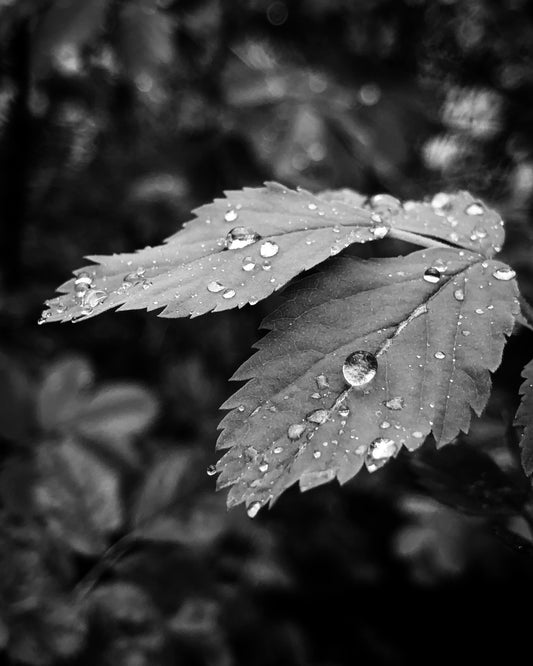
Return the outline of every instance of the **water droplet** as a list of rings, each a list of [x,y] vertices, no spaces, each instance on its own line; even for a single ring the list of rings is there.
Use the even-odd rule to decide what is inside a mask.
[[[86,285],[89,287],[92,285],[93,281],[92,277],[87,273],[86,272],[82,272],[77,275],[74,282],[75,286],[77,287],[81,285]]]
[[[267,472],[269,467],[268,463],[262,463],[258,468],[261,473],[265,473]]]
[[[414,431],[412,434],[413,437],[417,439],[422,439],[424,436],[422,432],[418,431]]]
[[[434,267],[430,267],[424,272],[423,279],[427,282],[434,284],[439,282],[441,278],[441,272],[438,268]]]
[[[450,196],[443,192],[435,194],[431,201],[431,205],[436,211],[449,210],[451,206]]]
[[[372,441],[366,452],[365,460],[365,464],[369,472],[373,472],[379,469],[385,465],[391,457],[395,455],[397,450],[397,445],[394,440],[387,438],[379,437]]]
[[[250,518],[254,518],[258,513],[262,505],[258,502],[253,502],[247,509],[247,514]]]
[[[266,241],[260,245],[260,255],[264,258],[270,258],[278,254],[279,250],[278,244],[272,241]]]
[[[434,357],[439,360],[443,360],[444,359],[446,355],[445,353],[441,351],[437,351],[436,353],[435,351]]]
[[[385,420],[380,424],[380,428],[382,429],[386,429],[390,428],[391,425],[390,422],[389,422]]]
[[[307,427],[303,424],[293,424],[288,427],[287,434],[288,438],[292,440],[296,440],[300,438],[304,432]]]
[[[316,377],[316,383],[318,388],[322,390],[330,387],[327,377],[323,374],[322,374]]]
[[[306,418],[309,422],[319,424],[319,425],[323,424],[328,420],[329,416],[329,411],[324,409],[319,409],[307,414]]]
[[[487,232],[485,228],[481,226],[476,226],[472,231],[470,238],[473,241],[482,239],[486,237],[487,236]]]
[[[40,325],[44,324],[46,320],[50,318],[52,315],[51,311],[47,310],[46,310],[42,312],[40,317],[38,321],[39,326]]]
[[[221,291],[225,288],[219,281],[211,281],[207,286],[207,290],[212,293],[217,293]]]
[[[459,236],[457,232],[451,232],[449,237],[450,239],[453,243],[457,243],[459,240]]]
[[[313,451],[313,456],[315,459],[319,459],[321,456],[321,452],[319,451],[315,451],[314,453]]]
[[[225,221],[229,223],[236,221],[238,217],[238,213],[233,209],[229,209],[224,216]]]
[[[403,409],[405,402],[403,396],[396,396],[382,403],[389,409],[393,411],[398,411]]]
[[[107,299],[108,295],[105,291],[101,290],[91,289],[85,294],[84,305],[92,309],[93,308],[102,303]]]
[[[317,205],[313,203],[309,203],[308,205],[308,209],[312,211],[317,210]]]
[[[454,291],[454,298],[458,301],[463,301],[465,297],[464,290],[460,288],[459,288]]]
[[[464,337],[468,337],[471,334],[469,330],[462,330],[461,333]]]
[[[321,393],[315,392],[311,394],[311,398],[316,399],[320,399],[320,394]]]
[[[465,210],[465,213],[470,216],[478,216],[483,215],[484,211],[483,205],[482,204],[478,202],[474,202],[467,206]]]
[[[505,268],[500,268],[493,272],[493,277],[499,280],[504,281],[508,281],[512,279],[516,276],[516,272],[512,269],[508,267],[503,267]]]
[[[232,289],[227,289],[222,295],[223,298],[226,299],[230,299],[234,297],[236,292]]]
[[[243,248],[255,243],[260,239],[260,235],[256,233],[256,232],[245,227],[236,227],[229,231],[225,239],[225,247],[229,250],[234,250]]]
[[[216,474],[217,470],[215,464],[214,466],[213,464],[208,466],[206,471],[208,476],[212,476]]]
[[[347,383],[353,387],[361,387],[366,385],[372,381],[376,374],[378,366],[376,357],[371,353],[367,351],[355,351],[348,356],[345,360],[342,369],[343,375]]]
[[[339,416],[344,419],[348,417],[350,412],[350,410],[346,407],[339,409]]]
[[[256,264],[252,257],[248,256],[242,260],[242,270],[248,272],[252,271],[255,268]]]
[[[481,315],[484,313],[483,309],[479,308],[478,307],[475,311],[476,314]]]
[[[264,260],[262,263],[262,269],[266,271],[267,271],[271,270],[272,266],[271,262],[267,260]]]
[[[385,213],[397,213],[400,208],[401,208],[401,204],[399,200],[392,196],[387,194],[379,194],[371,197],[369,204],[370,203],[371,208],[377,211]]]
[[[372,217],[373,223],[369,230],[376,239],[381,239],[385,237],[389,231],[389,227],[383,223],[381,218],[378,214],[373,214]]]

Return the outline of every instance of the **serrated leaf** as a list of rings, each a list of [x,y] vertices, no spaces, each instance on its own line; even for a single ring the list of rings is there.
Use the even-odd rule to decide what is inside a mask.
[[[79,443],[74,440],[65,440],[59,443],[42,447],[37,455],[41,477],[36,487],[36,499],[47,520],[51,529],[77,552],[87,555],[98,555],[106,548],[108,535],[120,527],[122,520],[122,510],[119,493],[119,482],[115,473]]]
[[[164,308],[160,315],[165,317],[196,316],[212,311],[219,311],[242,306],[266,298],[301,272],[314,266],[353,243],[361,243],[383,237],[387,232],[386,226],[372,220],[372,214],[342,202],[329,203],[305,191],[294,191],[272,183],[263,188],[226,192],[226,199],[219,199],[196,210],[196,218],[161,246],[143,249],[137,253],[90,257],[100,265],[81,269],[91,281],[81,296],[76,296],[73,279],[58,289],[66,294],[48,302],[49,310],[43,314],[43,321],[69,321],[86,318],[117,306],[122,310],[145,308],[151,310]],[[242,226],[259,235],[262,239],[238,249],[226,249],[224,242],[230,230]]]
[[[520,442],[522,463],[525,473],[529,476],[533,474],[533,359],[525,367],[522,373],[524,380],[520,389],[522,400],[516,415],[516,424],[525,428]]]
[[[231,449],[219,462],[219,487],[233,485],[227,502],[231,505],[243,502],[256,508],[278,497],[287,487],[299,480],[303,490],[336,478],[343,484],[361,469],[371,443],[381,437],[391,441],[389,458],[403,446],[414,451],[431,431],[438,445],[444,445],[470,426],[471,410],[481,414],[490,392],[490,374],[500,363],[505,336],[510,334],[518,308],[516,283],[506,265],[470,252],[447,249],[431,249],[396,258],[365,261],[353,258],[338,259],[324,274],[318,274],[306,282],[264,325],[271,331],[257,346],[260,350],[235,373],[234,380],[251,380],[222,406],[233,410],[222,420],[219,447]],[[348,389],[341,369],[348,354],[361,349],[377,356],[378,372],[365,390]],[[427,269],[438,266],[440,279],[423,279]],[[310,418],[305,417],[316,410],[325,410],[326,418]],[[375,467],[385,461],[377,459]]]
[[[348,189],[338,190],[331,190],[319,195],[330,202],[341,201],[369,209],[381,216],[386,224],[391,227],[391,236],[395,236],[395,230],[430,238],[439,239],[450,245],[464,248],[491,257],[502,249],[504,238],[504,224],[499,214],[465,191],[454,193],[438,193],[428,202],[407,201],[402,204],[399,200],[389,195],[378,195],[362,201],[361,195]],[[419,242],[415,237],[410,240],[415,243]]]

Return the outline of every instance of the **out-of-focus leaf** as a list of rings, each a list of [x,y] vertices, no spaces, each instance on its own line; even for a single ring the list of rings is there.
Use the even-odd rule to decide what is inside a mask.
[[[15,441],[23,439],[30,433],[32,424],[32,388],[28,379],[15,364],[5,354],[0,354],[0,437]]]
[[[38,453],[38,462],[41,474],[41,478],[36,487],[36,500],[51,529],[55,533],[74,550],[85,555],[99,555],[105,549],[109,534],[121,527],[123,514],[119,492],[119,480],[116,474],[75,440],[70,439],[57,443],[50,443],[41,447]]]
[[[90,364],[84,359],[80,357],[69,357],[52,364],[48,369],[44,377],[37,396],[37,416],[42,427],[47,430],[55,430],[63,427],[74,419],[83,404],[84,398],[93,382],[94,376]]]
[[[520,391],[522,396],[522,400],[516,415],[516,424],[524,427],[522,438],[520,444],[522,451],[522,463],[525,473],[530,477],[533,473],[533,359],[525,367],[522,374],[524,381],[521,386]]]
[[[442,451],[426,448],[412,458],[412,466],[417,471],[418,482],[437,500],[463,512],[475,515],[511,515],[519,513],[527,497],[527,488],[518,486],[516,479],[510,477],[500,469],[496,463],[484,452],[465,443],[447,446]]]
[[[107,440],[129,438],[138,434],[146,429],[153,421],[158,411],[157,403],[153,395],[146,389],[138,385],[123,382],[101,387],[81,405],[71,424],[73,430],[88,437]]]
[[[255,346],[260,350],[233,376],[237,380],[251,380],[222,406],[233,410],[222,420],[219,448],[231,448],[219,462],[219,487],[233,485],[228,497],[229,506],[246,501],[251,515],[298,480],[304,490],[337,478],[343,484],[359,471],[364,463],[374,472],[404,446],[414,451],[431,431],[440,446],[453,440],[461,430],[468,431],[473,410],[480,415],[490,393],[490,374],[499,366],[506,335],[510,335],[518,308],[516,283],[508,267],[494,260],[485,261],[482,255],[448,249],[432,249],[397,258],[366,261],[345,257],[303,283],[264,324],[271,332]],[[355,361],[362,388],[351,388],[343,363],[353,352],[373,355],[378,369],[366,367],[366,359]],[[362,379],[372,369],[367,382]]]

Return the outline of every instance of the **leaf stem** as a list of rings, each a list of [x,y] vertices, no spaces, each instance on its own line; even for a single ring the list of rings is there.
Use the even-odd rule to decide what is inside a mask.
[[[429,248],[438,247],[449,249],[455,247],[451,245],[426,236],[419,235],[419,234],[398,229],[391,227],[386,237],[392,238],[420,246]]]

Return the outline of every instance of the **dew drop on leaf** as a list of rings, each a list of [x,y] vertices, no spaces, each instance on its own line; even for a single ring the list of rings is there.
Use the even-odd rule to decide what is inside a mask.
[[[348,417],[350,412],[348,408],[346,407],[342,407],[344,408],[339,409],[339,416],[342,418],[346,418]]]
[[[268,463],[264,463],[259,466],[259,472],[264,473],[266,473],[267,472],[269,467]]]
[[[267,260],[264,260],[262,264],[262,269],[266,271],[267,271],[271,270],[272,266],[271,262]]]
[[[262,505],[258,502],[253,502],[247,509],[247,514],[250,518],[254,518],[258,513]]]
[[[273,448],[273,452],[274,454],[278,454],[282,452],[283,448],[280,446]]]
[[[105,291],[101,290],[91,289],[85,294],[84,303],[85,306],[91,309],[102,303],[107,299],[108,295]]]
[[[512,269],[507,267],[505,268],[500,268],[493,272],[493,278],[503,281],[508,281],[512,279],[516,276],[516,272]]]
[[[234,297],[236,292],[232,289],[227,289],[222,295],[223,298],[226,299],[230,299]]]
[[[462,330],[461,333],[464,337],[468,337],[471,334],[469,330]]]
[[[77,287],[81,285],[86,285],[89,287],[92,285],[93,281],[91,277],[88,273],[84,272],[82,272],[77,275],[74,282],[76,288]]]
[[[483,309],[479,308],[478,307],[475,311],[476,314],[481,315],[484,313]]]
[[[484,228],[480,226],[476,226],[472,231],[470,238],[472,240],[479,240],[483,239],[487,236],[487,232]]]
[[[366,452],[365,460],[365,464],[369,472],[373,472],[384,466],[392,456],[394,456],[397,450],[397,446],[394,440],[387,438],[379,437],[372,441]]]
[[[278,254],[279,250],[278,244],[272,241],[266,241],[260,245],[260,255],[264,258],[270,258]]]
[[[467,206],[465,210],[465,213],[470,216],[478,216],[483,215],[484,211],[483,205],[478,202],[474,202]]]
[[[390,422],[389,422],[385,420],[380,424],[380,428],[382,429],[386,429],[390,428],[391,425]]]
[[[427,282],[434,284],[438,283],[441,278],[441,272],[438,268],[434,267],[430,267],[424,272],[423,279]]]
[[[376,357],[371,353],[367,351],[363,351],[359,350],[352,353],[345,359],[342,369],[343,375],[347,383],[353,387],[363,387],[373,380],[377,372],[378,364]]]
[[[300,438],[304,432],[307,427],[303,424],[293,424],[288,427],[287,435],[290,440],[296,440]]]
[[[448,210],[451,206],[451,201],[449,195],[443,192],[438,192],[440,193],[435,194],[431,202],[431,206],[437,211],[441,211]]]
[[[220,282],[216,281],[211,281],[207,286],[207,290],[212,293],[217,293],[221,291],[225,288]]]
[[[322,390],[330,387],[327,377],[323,374],[316,376],[316,383],[318,388]]]
[[[312,211],[317,210],[317,205],[313,203],[309,203],[308,205],[308,209]]]
[[[233,209],[229,209],[224,216],[225,221],[229,223],[232,222],[236,221],[238,217],[238,213]]]
[[[248,256],[242,260],[242,270],[246,272],[249,272],[253,270],[256,266],[256,264],[252,257]]]
[[[323,409],[319,409],[307,414],[306,418],[309,422],[318,424],[320,425],[325,423],[329,419],[329,414],[328,410]]]
[[[388,400],[383,402],[383,403],[389,410],[396,411],[403,409],[405,402],[403,396],[397,396]]]
[[[206,471],[208,476],[212,476],[216,474],[217,470],[215,465],[209,465]]]
[[[464,290],[460,288],[459,288],[454,291],[454,298],[458,301],[463,301],[465,297],[464,292]]]
[[[435,351],[434,357],[439,360],[443,360],[444,359],[446,355],[445,353],[441,351],[437,351],[436,353]]]
[[[245,227],[236,227],[229,231],[225,239],[225,247],[229,250],[235,250],[244,248],[255,243],[260,239],[260,235],[256,233],[256,232]]]
[[[319,451],[315,451],[313,454],[313,456],[315,459],[319,459],[321,456],[321,452]]]

